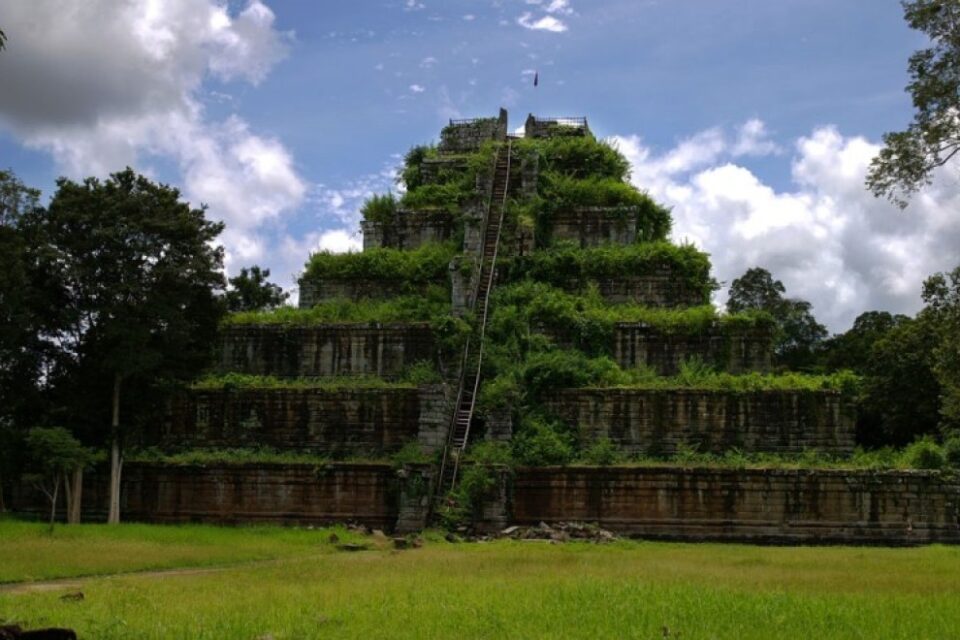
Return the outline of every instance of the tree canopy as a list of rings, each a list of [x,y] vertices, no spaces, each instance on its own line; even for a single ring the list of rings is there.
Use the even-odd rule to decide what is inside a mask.
[[[259,311],[273,309],[282,305],[289,296],[281,287],[268,281],[270,270],[255,265],[249,268],[242,268],[239,275],[229,279],[230,288],[226,294],[226,299],[228,310],[234,312]]]
[[[867,187],[878,197],[883,196],[903,207],[907,204],[909,197],[931,181],[932,172],[952,159],[960,150],[960,54],[960,4],[953,0],[909,0],[902,3],[909,26],[928,35],[931,46],[914,53],[909,60],[910,83],[907,87],[915,109],[914,119],[904,131],[886,133],[883,138],[884,146],[872,163],[866,181]]]
[[[211,345],[223,312],[222,247],[214,244],[224,225],[206,220],[204,210],[189,207],[173,187],[157,184],[127,168],[104,181],[89,177],[80,184],[61,177],[49,207],[25,214],[21,223],[33,263],[57,289],[51,297],[58,302],[47,310],[55,325],[43,335],[63,355],[57,381],[68,390],[67,405],[80,414],[93,398],[112,411],[111,427],[104,421],[96,423],[112,443],[111,521],[117,518],[122,431],[119,416],[122,385],[144,381],[150,382],[191,377],[208,362]]]
[[[785,297],[785,288],[782,282],[774,279],[767,269],[756,267],[747,270],[743,276],[732,281],[727,304],[728,313],[737,313],[750,310],[765,311],[773,317],[776,323],[775,354],[779,363],[793,369],[801,369],[813,365],[816,347],[827,337],[827,329],[817,322],[812,313],[812,305],[807,301]]]

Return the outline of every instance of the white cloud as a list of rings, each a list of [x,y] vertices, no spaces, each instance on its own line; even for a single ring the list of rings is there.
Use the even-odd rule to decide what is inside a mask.
[[[835,331],[846,330],[860,312],[877,309],[913,314],[920,306],[920,287],[925,276],[960,264],[960,185],[956,179],[957,165],[941,172],[930,187],[904,211],[872,196],[864,187],[864,175],[879,146],[860,137],[845,137],[833,127],[822,127],[795,142],[790,189],[776,190],[734,160],[747,155],[764,156],[783,152],[768,137],[763,123],[754,119],[743,126],[731,140],[719,128],[702,132],[661,153],[655,153],[636,136],[620,136],[613,139],[632,163],[634,183],[673,209],[675,240],[690,240],[711,254],[716,278],[728,283],[752,266],[764,266],[785,283],[788,295],[811,300],[817,317]],[[717,302],[726,300],[723,291]]]
[[[417,84],[413,84],[409,86],[409,90],[413,93],[421,93],[425,92],[426,88],[424,86]]]
[[[461,17],[465,21],[474,21],[477,17],[473,14],[466,14]]]
[[[535,20],[531,12],[525,12],[517,19],[517,23],[526,29],[535,30],[542,30],[557,33],[565,32],[568,28],[566,24],[551,15],[547,15]]]
[[[419,66],[422,68],[429,69],[436,65],[438,62],[437,57],[429,56],[422,59]]]
[[[179,169],[184,195],[195,204],[209,204],[209,215],[228,224],[222,239],[227,249],[227,264],[264,258],[267,248],[260,229],[301,204],[307,187],[295,170],[293,159],[280,140],[255,134],[236,114],[216,123],[207,119],[203,106],[203,82],[210,74],[224,81],[259,83],[285,54],[289,35],[277,32],[272,11],[260,0],[250,0],[239,13],[232,14],[225,3],[214,0],[130,0],[119,5],[112,0],[86,0],[82,3],[64,3],[57,0],[35,0],[4,6],[4,29],[17,36],[16,45],[0,56],[0,75],[4,80],[4,91],[0,92],[0,129],[5,129],[26,146],[50,152],[62,172],[74,178],[104,174],[129,166],[147,165],[154,158],[170,159]]]

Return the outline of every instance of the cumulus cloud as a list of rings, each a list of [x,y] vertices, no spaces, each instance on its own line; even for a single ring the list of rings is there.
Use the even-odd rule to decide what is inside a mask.
[[[615,136],[613,140],[632,163],[634,183],[673,209],[675,240],[693,242],[711,254],[716,278],[728,284],[750,267],[763,266],[784,282],[789,295],[811,300],[817,317],[835,331],[846,330],[858,314],[871,309],[913,314],[921,305],[919,293],[923,279],[934,272],[952,268],[960,262],[960,185],[955,178],[957,167],[950,167],[938,174],[932,186],[917,198],[905,212],[874,197],[862,186],[869,163],[880,147],[861,137],[846,137],[833,127],[821,127],[794,142],[790,188],[781,191],[765,183],[737,160],[749,156],[769,156],[784,152],[770,140],[763,122],[751,119],[731,137],[718,128],[699,133],[657,154],[637,136]],[[727,294],[724,289],[716,302],[723,303]]]
[[[258,228],[300,205],[308,187],[295,170],[293,158],[279,140],[257,134],[236,114],[218,122],[205,116],[203,84],[207,77],[258,84],[285,54],[290,36],[274,29],[274,13],[259,0],[251,0],[238,12],[230,13],[226,4],[215,0],[132,0],[119,4],[111,0],[86,0],[79,4],[56,0],[33,0],[4,7],[4,28],[16,41],[0,58],[0,75],[5,81],[0,97],[0,126],[29,147],[49,151],[63,173],[73,177],[103,175],[130,165],[145,171],[154,157],[173,161],[179,168],[185,196],[196,204],[209,204],[211,217],[227,222],[223,237],[229,262],[261,260],[267,248]]]
[[[425,92],[426,88],[424,86],[417,84],[413,84],[408,87],[411,92],[416,94]]]

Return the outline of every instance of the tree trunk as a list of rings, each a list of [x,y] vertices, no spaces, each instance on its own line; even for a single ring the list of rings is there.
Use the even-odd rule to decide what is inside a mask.
[[[113,391],[111,433],[111,469],[109,495],[108,524],[118,524],[120,520],[120,493],[122,461],[120,445],[119,408],[121,383],[122,379],[119,374],[115,374]]]
[[[79,524],[81,520],[82,494],[83,468],[79,467],[72,472],[65,484],[65,488],[67,504],[67,524]]]
[[[51,511],[49,527],[49,532],[52,534],[54,530],[58,492],[60,481],[60,477],[58,473],[54,482],[54,486],[51,498]]]

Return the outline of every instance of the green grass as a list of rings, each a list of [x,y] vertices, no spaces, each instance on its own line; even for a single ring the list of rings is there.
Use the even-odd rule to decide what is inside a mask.
[[[553,545],[506,541],[484,544],[430,543],[421,550],[292,555],[275,563],[237,567],[215,573],[162,576],[124,576],[85,582],[83,602],[60,602],[62,590],[14,594],[0,592],[0,616],[29,626],[58,625],[73,627],[85,638],[277,638],[371,637],[382,638],[534,638],[833,639],[956,638],[960,622],[960,549],[938,546],[912,549],[759,547],[735,545],[622,542],[606,546],[582,544]],[[243,537],[310,536],[309,532],[258,533],[193,527],[183,531],[239,544]],[[82,552],[104,555],[90,537],[58,540],[62,558]],[[60,566],[55,558],[44,564]]]
[[[344,541],[358,537],[340,527],[324,530],[287,529],[268,526],[233,528],[192,525],[168,526],[125,523],[116,527],[86,524],[56,527],[53,534],[47,533],[47,523],[0,519],[0,549],[4,558],[0,565],[0,583],[17,582],[151,570],[216,566],[315,554],[330,550],[329,533],[334,532]]]

